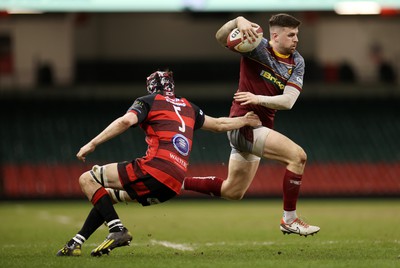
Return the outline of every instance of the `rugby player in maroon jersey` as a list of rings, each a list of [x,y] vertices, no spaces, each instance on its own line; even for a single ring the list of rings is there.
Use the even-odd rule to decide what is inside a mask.
[[[189,158],[193,141],[193,132],[198,129],[202,129],[216,132],[224,132],[245,126],[256,127],[262,125],[258,117],[252,111],[236,118],[223,117],[215,118],[205,115],[201,109],[187,99],[175,96],[173,74],[169,71],[156,71],[147,78],[147,90],[149,95],[137,98],[128,110],[126,114],[116,119],[98,135],[81,148],[77,155],[78,159],[85,161],[88,154],[94,151],[97,146],[133,127],[139,126],[147,134],[145,139],[148,146],[146,155],[129,162],[112,163],[101,166],[95,165],[91,170],[84,173],[80,176],[79,181],[82,190],[91,202],[93,206],[80,231],[57,252],[57,256],[81,256],[81,245],[105,222],[110,230],[106,240],[90,252],[93,257],[109,253],[113,248],[129,245],[132,239],[130,232],[122,223],[118,216],[113,203],[135,201],[145,206],[165,202],[180,193],[187,170]]]
[[[283,216],[280,223],[280,230],[285,234],[311,235],[318,232],[321,228],[308,224],[297,216],[296,207],[303,174],[307,158],[305,151],[298,145],[287,137],[273,130],[275,113],[279,110],[290,110],[296,101],[303,87],[303,79],[305,66],[304,59],[296,49],[299,40],[298,36],[300,21],[288,14],[275,14],[269,20],[270,39],[263,38],[260,44],[253,50],[241,55],[239,84],[230,111],[230,117],[242,116],[251,111],[258,115],[262,123],[262,127],[254,128],[246,126],[227,132],[232,148],[229,163],[228,177],[224,179],[210,176],[204,177],[191,177],[185,178],[184,189],[221,197],[230,200],[241,200],[254,178],[261,158],[271,159],[282,163],[287,167],[283,180]],[[251,40],[256,38],[256,24],[240,16],[223,24],[216,34],[216,40],[226,48],[228,35],[234,28],[238,28],[242,34]]]

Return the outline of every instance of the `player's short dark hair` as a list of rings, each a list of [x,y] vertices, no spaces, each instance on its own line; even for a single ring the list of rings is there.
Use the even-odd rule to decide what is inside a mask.
[[[277,26],[283,27],[296,28],[300,26],[301,22],[301,21],[290,15],[285,13],[280,13],[272,16],[269,21],[269,25],[270,27]]]

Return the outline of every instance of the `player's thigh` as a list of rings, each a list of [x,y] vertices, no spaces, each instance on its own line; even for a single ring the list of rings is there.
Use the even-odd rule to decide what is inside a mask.
[[[298,154],[304,153],[302,148],[290,139],[284,135],[276,131],[271,129],[265,141],[264,149],[263,153],[263,157],[266,158],[279,161],[283,163],[288,163],[300,155]]]
[[[118,167],[118,163],[111,163],[102,166],[98,166],[98,165],[94,166],[91,171],[92,175],[98,183],[107,188],[119,189],[123,189],[119,178]]]

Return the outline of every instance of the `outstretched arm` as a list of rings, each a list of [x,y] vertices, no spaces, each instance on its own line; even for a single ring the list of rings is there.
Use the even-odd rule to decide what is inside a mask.
[[[239,92],[235,93],[234,98],[237,101],[242,105],[252,104],[259,105],[269,108],[273,109],[282,110],[290,110],[295,103],[300,93],[298,89],[290,86],[286,86],[282,95],[270,96],[259,95],[255,95],[249,92]]]
[[[205,119],[204,123],[201,129],[215,132],[225,132],[231,130],[240,128],[244,126],[253,126],[253,127],[261,125],[261,121],[260,121],[258,116],[253,112],[249,112],[245,115],[240,117],[228,118],[230,117],[222,117],[216,118],[205,115]]]
[[[247,35],[250,41],[257,38],[257,33],[255,29],[258,25],[249,21],[245,18],[241,16],[240,16],[227,22],[217,31],[215,36],[217,40],[222,46],[226,46],[227,44],[227,38],[229,34],[234,28],[238,28],[241,32],[242,34],[242,38]]]
[[[80,160],[84,162],[88,154],[94,151],[97,146],[105,142],[126,131],[130,127],[138,122],[138,119],[135,113],[129,112],[124,115],[116,119],[99,134],[89,142],[80,149],[76,156]]]

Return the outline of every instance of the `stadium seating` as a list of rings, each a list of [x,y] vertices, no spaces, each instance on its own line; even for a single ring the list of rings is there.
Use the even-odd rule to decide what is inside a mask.
[[[2,199],[29,198],[79,198],[83,196],[77,181],[79,175],[93,164],[130,160],[143,155],[146,149],[142,131],[133,129],[98,148],[89,158],[87,165],[76,160],[75,155],[81,146],[105,127],[115,118],[124,113],[131,103],[125,100],[80,100],[56,98],[49,100],[12,97],[0,99],[1,137],[1,154],[0,195]],[[308,159],[302,191],[303,196],[395,196],[400,194],[400,155],[398,151],[400,131],[400,113],[396,99],[374,100],[339,100],[303,99],[289,112],[283,111],[278,113],[275,128],[301,145],[307,153]],[[225,178],[230,148],[225,133],[220,134],[198,131],[195,138],[189,171],[190,175],[217,175]],[[279,196],[284,167],[275,163],[263,160],[254,182],[249,191],[247,196]],[[209,101],[201,100],[198,105],[205,108],[205,113],[216,116],[227,115],[229,108],[229,101]]]

